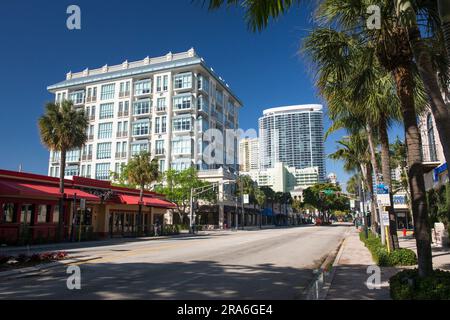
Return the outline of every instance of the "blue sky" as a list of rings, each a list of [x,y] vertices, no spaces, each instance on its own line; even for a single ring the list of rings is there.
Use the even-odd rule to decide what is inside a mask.
[[[229,83],[231,88],[241,99],[245,105],[240,115],[240,126],[245,129],[257,127],[257,120],[263,109],[290,104],[322,103],[314,88],[312,71],[304,57],[297,55],[301,39],[313,28],[311,7],[295,8],[260,34],[248,31],[241,11],[233,8],[210,12],[201,6],[202,0],[193,3],[189,0],[127,0],[92,1],[76,0],[69,1],[26,0],[22,1],[1,1],[0,6],[0,62],[1,66],[0,87],[1,98],[0,113],[0,143],[3,152],[0,158],[0,168],[15,170],[22,164],[24,171],[47,174],[48,153],[40,143],[36,120],[42,114],[45,102],[52,100],[52,95],[46,91],[46,86],[63,80],[68,71],[76,71],[121,63],[125,60],[131,61],[165,54],[170,51],[179,52],[194,47],[210,66]],[[66,28],[66,8],[73,3],[79,5],[82,13],[82,30],[71,31]],[[327,172],[335,172],[341,182],[345,182],[349,175],[343,172],[341,163],[327,159]],[[335,150],[335,141],[342,137],[343,131],[329,136],[326,145],[327,155]],[[393,137],[402,133],[398,128],[394,128],[391,133]],[[325,117],[326,129],[331,122]]]

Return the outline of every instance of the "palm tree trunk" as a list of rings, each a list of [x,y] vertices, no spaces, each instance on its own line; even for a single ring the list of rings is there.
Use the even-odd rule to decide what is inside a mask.
[[[371,205],[371,228],[373,233],[377,235],[376,222],[377,217],[376,204],[376,199],[373,190],[373,183],[371,166],[367,165],[366,168],[366,175],[368,191],[370,193]]]
[[[391,250],[397,249],[399,248],[396,221],[397,223],[396,215],[393,204],[392,182],[391,175],[390,155],[389,144],[389,140],[387,126],[387,122],[385,117],[380,117],[379,126],[379,131],[381,150],[382,174],[384,184],[388,186],[389,190],[389,194],[391,206],[387,207],[389,214],[389,218],[390,222],[389,224],[390,238],[389,245]]]
[[[450,60],[450,3],[446,0],[438,0],[439,13],[441,21],[443,33],[444,33],[445,44],[446,46],[448,59]]]
[[[366,130],[368,135],[368,139],[371,162],[373,170],[373,174],[375,178],[375,183],[378,184],[379,170],[376,155],[375,145],[373,139],[373,131],[371,125],[367,123]],[[379,219],[377,209],[381,214],[381,210],[378,207],[378,201],[377,203],[376,193],[373,187],[372,176],[368,176],[367,179],[370,180],[371,186],[370,190],[372,202],[375,209],[375,214],[372,221],[372,224],[375,234],[379,223]]]
[[[63,241],[65,236],[64,235],[65,231],[64,220],[64,182],[65,175],[66,159],[66,150],[61,150],[60,169],[60,183],[59,190],[60,194],[59,203],[59,213],[58,233],[59,241]]]
[[[412,208],[413,213],[415,230],[418,258],[419,276],[424,277],[430,275],[433,270],[432,262],[430,229],[428,218],[427,205],[421,153],[421,138],[416,119],[415,105],[413,93],[414,84],[414,80],[412,72],[412,64],[406,61],[401,65],[393,69],[393,76],[396,83],[397,93],[401,103],[401,109],[403,117],[407,149],[408,175],[411,190]]]
[[[142,223],[142,209],[143,197],[144,187],[142,184],[140,187],[140,196],[139,207],[138,211],[136,227],[137,231],[137,235],[140,236],[142,235],[141,227]]]
[[[421,37],[420,32],[416,24],[409,28],[409,38],[420,75],[423,81],[427,93],[430,99],[429,100],[430,107],[434,118],[446,161],[450,163],[450,113],[444,101],[437,77],[437,72],[434,70],[430,55],[422,38]]]

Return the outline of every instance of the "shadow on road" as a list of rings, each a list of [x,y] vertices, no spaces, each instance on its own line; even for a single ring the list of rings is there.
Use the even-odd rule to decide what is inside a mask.
[[[221,264],[211,261],[192,261],[194,262],[158,263],[126,263],[116,264],[112,263],[81,265],[81,290],[67,290],[66,283],[68,275],[62,267],[31,278],[2,281],[0,285],[0,299],[202,299],[298,299],[302,297],[303,290],[313,276],[313,270],[278,266],[271,264],[262,264],[254,266]]]

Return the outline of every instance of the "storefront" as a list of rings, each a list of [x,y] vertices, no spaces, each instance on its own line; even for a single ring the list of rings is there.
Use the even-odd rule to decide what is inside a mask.
[[[92,240],[112,236],[135,236],[139,219],[139,190],[115,187],[108,182],[76,177],[70,180],[65,180],[64,197],[64,213],[60,222],[59,209],[59,179],[45,176],[4,170],[0,170],[0,244],[23,244],[46,243],[58,241],[74,241],[88,239]],[[172,222],[167,209],[175,207],[172,203],[164,199],[164,195],[151,192],[145,192],[142,203],[142,213],[141,218],[142,234],[149,233],[155,224],[162,225]]]

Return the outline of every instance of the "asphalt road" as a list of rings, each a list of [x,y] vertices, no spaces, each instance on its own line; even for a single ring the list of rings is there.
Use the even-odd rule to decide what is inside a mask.
[[[26,278],[14,279],[0,279],[0,299],[300,299],[304,289],[313,278],[313,270],[317,268],[330,252],[335,250],[349,227],[340,225],[327,227],[306,226],[293,228],[282,228],[253,231],[223,232],[213,232],[208,235],[148,241],[129,242],[115,245],[72,250],[77,254],[100,256],[100,259],[78,264],[81,271],[81,290],[71,290],[67,289],[67,266],[59,266]]]

